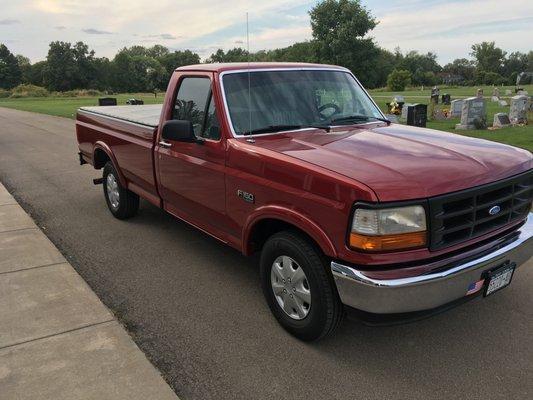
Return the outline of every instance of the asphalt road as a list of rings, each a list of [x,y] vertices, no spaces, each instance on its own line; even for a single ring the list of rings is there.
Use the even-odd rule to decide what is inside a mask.
[[[183,399],[451,399],[533,399],[533,262],[517,273],[511,286],[494,296],[467,304],[435,317],[403,326],[372,328],[355,321],[345,321],[335,336],[319,343],[302,343],[285,333],[270,314],[261,294],[256,260],[247,258],[145,202],[136,218],[125,222],[114,219],[106,208],[101,186],[93,186],[92,180],[101,173],[88,166],[79,167],[73,121],[65,119],[0,108],[0,179],[21,203],[100,297],[122,320],[137,343]]]

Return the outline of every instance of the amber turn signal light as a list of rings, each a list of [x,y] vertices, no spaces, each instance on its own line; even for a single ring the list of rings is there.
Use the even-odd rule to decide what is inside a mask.
[[[350,246],[353,248],[371,252],[378,251],[383,251],[402,250],[422,247],[426,245],[426,239],[427,235],[425,230],[420,232],[416,232],[390,235],[374,236],[370,236],[353,233],[350,234]]]

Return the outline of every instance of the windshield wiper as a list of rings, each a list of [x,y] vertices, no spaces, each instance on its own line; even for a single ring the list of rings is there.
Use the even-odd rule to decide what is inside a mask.
[[[389,125],[393,122],[385,118],[375,117],[376,116],[358,115],[350,115],[352,116],[348,116],[336,118],[330,120],[329,123],[332,124],[340,122],[345,122],[355,120],[355,121],[360,120],[364,121],[373,120],[381,121],[386,123]]]
[[[271,125],[249,131],[244,132],[243,135],[247,136],[255,134],[270,133],[293,130],[301,129],[306,128],[312,128],[323,129],[329,132],[330,127],[327,125],[290,125]]]

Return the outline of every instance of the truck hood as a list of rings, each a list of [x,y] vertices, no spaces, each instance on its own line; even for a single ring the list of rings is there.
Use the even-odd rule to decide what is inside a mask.
[[[364,184],[372,189],[380,201],[392,201],[425,198],[492,182],[529,170],[533,167],[531,152],[490,141],[471,138],[452,133],[395,124],[385,127],[367,126],[335,128],[329,133],[322,130],[308,130],[257,137],[256,145],[269,149],[343,175]]]

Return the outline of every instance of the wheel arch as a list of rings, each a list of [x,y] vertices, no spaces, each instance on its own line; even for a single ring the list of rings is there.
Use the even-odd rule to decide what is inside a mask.
[[[337,252],[332,242],[324,231],[313,221],[304,215],[289,209],[282,207],[269,206],[258,210],[248,220],[243,231],[243,254],[250,255],[260,250],[268,238],[279,231],[286,230],[292,230],[300,232],[319,248],[325,255],[333,258],[337,257]]]
[[[127,182],[123,174],[113,153],[109,146],[103,142],[99,141],[95,143],[93,151],[93,166],[95,169],[99,169],[103,168],[108,161],[111,161],[115,168],[117,172],[120,183],[123,187],[127,187]]]

